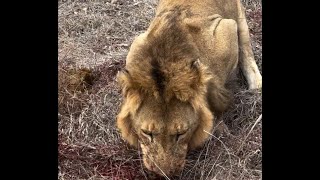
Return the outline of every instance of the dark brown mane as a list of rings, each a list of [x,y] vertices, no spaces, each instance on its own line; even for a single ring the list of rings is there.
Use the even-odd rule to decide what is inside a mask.
[[[198,61],[200,56],[199,51],[192,37],[183,21],[186,16],[187,9],[178,6],[170,10],[167,10],[153,20],[148,30],[144,41],[138,45],[132,53],[130,61],[126,67],[130,75],[128,79],[131,88],[136,89],[143,93],[154,96],[159,100],[164,100],[168,102],[171,98],[175,97],[182,101],[187,101],[199,94],[205,94],[206,88],[206,82],[212,77],[207,72],[205,67]]]
[[[197,60],[199,56],[196,48],[194,44],[191,44],[190,38],[187,33],[185,28],[182,23],[182,14],[185,9],[178,6],[174,8],[160,13],[152,24],[150,32],[148,35],[148,39],[147,48],[145,48],[145,52],[151,59],[150,63],[152,68],[151,73],[152,78],[156,84],[160,96],[163,96],[164,90],[166,86],[168,79],[172,71],[180,71],[179,66],[168,67],[172,64],[178,64],[183,62],[183,66],[188,66],[188,65],[184,63],[189,63],[190,68],[193,61]],[[173,67],[177,67],[174,70]]]

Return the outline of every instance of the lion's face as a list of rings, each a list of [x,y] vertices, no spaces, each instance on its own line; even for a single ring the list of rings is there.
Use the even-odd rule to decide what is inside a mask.
[[[180,102],[177,100],[173,100],[166,105],[157,102],[150,99],[145,99],[138,110],[133,120],[133,125],[134,129],[137,134],[143,157],[143,162],[148,169],[159,174],[165,173],[166,175],[170,175],[179,172],[183,169],[185,163],[185,159],[191,138],[198,125],[198,115],[189,103],[184,102]]]
[[[145,167],[149,170],[161,175],[165,174],[169,176],[178,173],[184,168],[186,155],[188,150],[201,146],[208,137],[208,133],[203,132],[212,130],[214,120],[213,115],[206,105],[206,102],[196,98],[191,101],[182,101],[176,98],[173,98],[167,102],[157,99],[152,96],[142,95],[135,90],[130,90],[124,93],[125,98],[120,112],[117,117],[117,126],[121,133],[122,137],[134,147],[141,148],[143,156],[143,160]]]

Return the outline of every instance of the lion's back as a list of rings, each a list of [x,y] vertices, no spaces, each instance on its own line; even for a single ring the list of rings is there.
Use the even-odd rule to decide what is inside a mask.
[[[160,0],[159,4],[158,4],[156,13],[157,15],[164,11],[177,7],[187,7],[189,10],[191,15],[209,16],[213,14],[220,14],[222,17],[236,20],[238,16],[238,7],[240,4],[240,0],[199,0],[195,1],[185,0]]]

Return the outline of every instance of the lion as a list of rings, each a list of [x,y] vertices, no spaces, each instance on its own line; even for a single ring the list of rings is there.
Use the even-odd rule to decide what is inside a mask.
[[[248,83],[249,89],[260,89],[262,85],[262,78],[255,61],[250,41],[249,32],[244,10],[240,0],[200,0],[196,1],[184,0],[160,0],[156,10],[156,14],[148,29],[133,40],[127,56],[125,68],[117,74],[117,81],[122,91],[123,100],[120,111],[117,117],[117,126],[123,138],[131,145],[142,150],[144,166],[149,170],[163,176],[169,176],[181,172],[184,167],[187,152],[202,146],[209,136],[209,132],[224,126],[217,126],[217,116],[223,112],[229,107],[231,95],[225,85],[229,77],[239,65]]]

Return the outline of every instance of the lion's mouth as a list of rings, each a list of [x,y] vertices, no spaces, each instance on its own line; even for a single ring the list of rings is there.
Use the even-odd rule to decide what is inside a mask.
[[[183,169],[185,164],[185,160],[182,160],[176,161],[172,159],[163,159],[158,162],[150,158],[147,158],[150,156],[147,156],[143,158],[143,159],[145,167],[150,171],[162,176],[171,176],[180,173]]]

